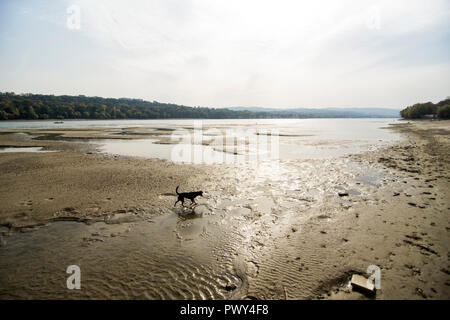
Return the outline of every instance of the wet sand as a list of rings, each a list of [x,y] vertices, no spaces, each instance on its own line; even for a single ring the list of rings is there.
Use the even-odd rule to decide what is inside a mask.
[[[0,146],[17,147],[42,147],[46,150],[59,150],[52,153],[0,153],[0,226],[0,299],[34,298],[81,299],[110,298],[125,299],[366,299],[365,295],[347,290],[346,284],[353,273],[365,274],[370,264],[381,268],[381,289],[377,291],[376,299],[450,299],[450,268],[448,264],[450,192],[449,160],[450,156],[450,121],[405,123],[385,129],[399,131],[407,140],[394,146],[371,152],[324,160],[281,161],[276,167],[271,161],[254,165],[180,165],[165,161],[113,156],[97,153],[94,145],[60,140],[32,139],[27,135],[12,135],[10,130],[0,135]],[[172,207],[175,200],[174,189],[178,184],[182,190],[205,190],[205,197],[193,211]],[[71,291],[65,287],[66,267],[72,264],[80,265],[82,272],[82,290]],[[111,137],[110,129],[87,132],[74,130],[60,133],[74,138]],[[153,133],[129,129],[120,138],[147,138]],[[32,134],[54,133],[35,129],[26,131]]]

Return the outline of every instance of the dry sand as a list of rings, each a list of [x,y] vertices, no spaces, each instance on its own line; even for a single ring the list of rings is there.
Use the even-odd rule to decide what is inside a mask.
[[[389,148],[330,160],[284,161],[277,167],[179,165],[166,161],[110,156],[97,153],[92,145],[54,140],[36,140],[24,135],[0,134],[0,146],[37,146],[60,151],[52,153],[0,153],[0,225],[7,226],[1,232],[3,246],[0,250],[0,298],[143,298],[160,299],[183,298],[206,299],[366,299],[365,295],[347,290],[346,284],[353,273],[365,274],[368,266],[375,265],[381,269],[381,288],[376,295],[376,299],[450,299],[450,268],[448,264],[450,193],[449,161],[450,157],[450,121],[424,122],[397,125],[390,128],[403,134],[406,140]],[[199,219],[188,219],[180,209],[171,209],[175,200],[174,189],[178,184],[185,190],[206,190],[206,196],[193,214]],[[73,293],[64,288],[64,266],[71,264],[67,251],[81,263],[86,273],[84,291]],[[39,254],[17,254],[27,245],[38,242],[53,231],[57,240],[43,243]],[[98,129],[89,133],[72,130],[61,134],[73,137],[105,137],[111,134]],[[80,237],[80,242],[67,242],[55,221],[88,221],[86,226],[82,223],[64,225],[72,240]],[[140,128],[137,133],[131,127],[122,138],[148,138]],[[32,226],[48,224],[30,233],[16,232],[34,230]],[[104,226],[94,221],[115,222]],[[181,257],[186,262],[174,268]],[[99,274],[107,274],[107,280],[101,280]],[[37,130],[27,130],[33,134],[44,133]],[[348,196],[337,195],[347,192]]]
[[[72,143],[34,140],[24,141],[19,137],[8,135],[1,135],[0,146],[41,146],[61,150],[60,152],[40,153],[5,153],[0,155],[1,176],[0,181],[0,224],[15,227],[23,227],[58,219],[73,217],[74,219],[101,218],[117,212],[145,212],[149,214],[160,213],[159,209],[170,205],[167,199],[159,199],[160,195],[166,193],[174,194],[174,186],[182,185],[188,188],[195,188],[205,171],[201,168],[187,165],[182,166],[166,161],[111,156],[94,153],[94,146],[81,143]]]

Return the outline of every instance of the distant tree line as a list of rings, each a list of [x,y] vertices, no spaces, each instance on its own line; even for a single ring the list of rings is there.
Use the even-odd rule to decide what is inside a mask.
[[[232,119],[273,118],[352,118],[387,117],[383,115],[376,115],[359,112],[357,108],[353,110],[323,109],[298,109],[273,111],[235,110],[219,108],[191,107],[154,101],[146,101],[141,99],[89,97],[82,95],[74,96],[64,95],[60,96],[35,94],[16,94],[12,92],[0,92],[0,120],[19,120],[72,119],[193,119]]]
[[[401,116],[406,119],[417,119],[424,118],[428,116],[443,119],[450,119],[450,97],[446,99],[435,104],[431,102],[423,103],[418,103],[408,107],[400,111]]]
[[[31,119],[158,119],[181,118],[224,119],[247,118],[291,118],[300,116],[293,114],[260,112],[238,111],[234,111],[227,109],[218,108],[190,107],[174,104],[162,103],[155,101],[151,102],[140,99],[88,97],[83,95],[75,96],[64,95],[60,96],[35,94],[15,94],[12,92],[0,93],[0,120]]]

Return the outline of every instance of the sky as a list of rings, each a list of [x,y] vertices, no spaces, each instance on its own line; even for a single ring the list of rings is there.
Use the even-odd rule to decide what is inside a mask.
[[[78,0],[69,1],[0,0],[0,92],[80,95],[134,98],[193,106],[216,107],[253,106],[277,108],[366,107],[401,108],[419,102],[437,102],[450,96],[450,0],[373,1],[323,0],[308,1],[268,0]]]

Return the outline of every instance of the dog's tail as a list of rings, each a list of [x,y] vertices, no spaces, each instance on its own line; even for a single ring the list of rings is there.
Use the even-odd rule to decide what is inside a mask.
[[[176,192],[179,196],[178,188],[180,187],[178,185],[176,188]]]

